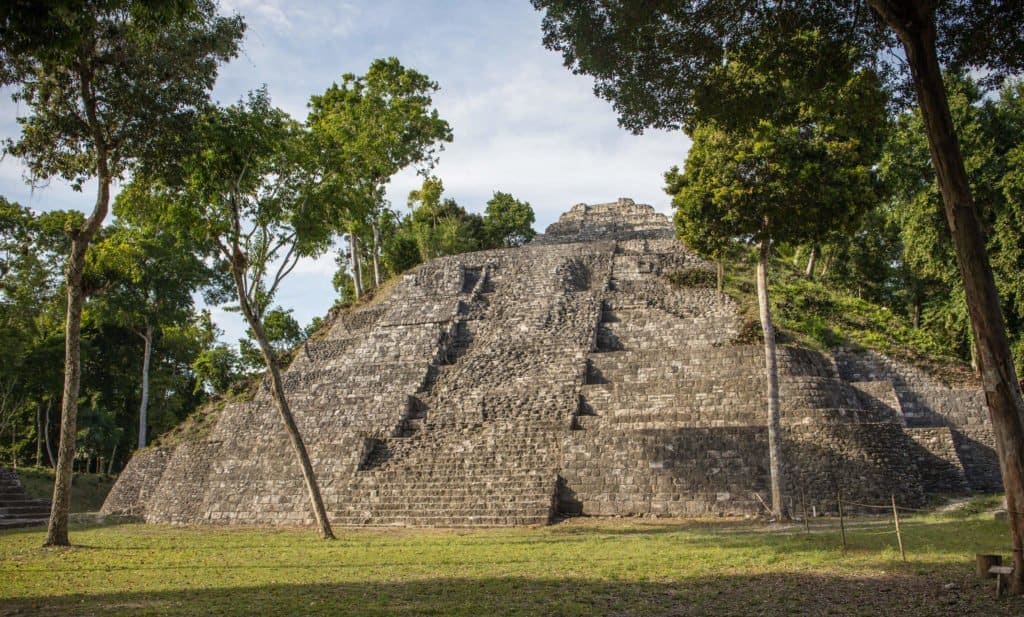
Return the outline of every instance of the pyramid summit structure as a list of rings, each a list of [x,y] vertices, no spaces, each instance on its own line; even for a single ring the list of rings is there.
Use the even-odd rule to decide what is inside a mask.
[[[763,511],[769,488],[764,347],[736,342],[741,326],[736,306],[714,290],[714,266],[679,244],[669,220],[648,206],[623,199],[608,204],[576,205],[527,246],[437,258],[407,273],[381,301],[335,316],[320,334],[302,345],[285,375],[286,392],[313,462],[331,522],[336,525],[479,526],[544,524],[565,515],[678,516],[755,514]],[[779,351],[786,495],[804,495],[810,510],[834,511],[837,491],[860,503],[923,504],[927,493],[999,489],[999,472],[982,391],[950,388],[920,370],[870,352],[840,350],[830,353],[783,345]],[[299,468],[268,391],[245,401],[221,402],[198,430],[182,431],[173,444],[138,450],[102,507],[105,514],[134,516],[153,523],[313,524]]]

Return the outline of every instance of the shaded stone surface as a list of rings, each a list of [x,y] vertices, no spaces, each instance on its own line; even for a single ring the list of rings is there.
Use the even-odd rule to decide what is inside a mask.
[[[714,291],[714,267],[677,243],[670,222],[650,207],[621,199],[609,204],[575,206],[527,246],[435,259],[406,274],[386,300],[334,319],[325,335],[301,348],[285,377],[287,393],[313,460],[332,524],[347,525],[463,526],[544,524],[560,514],[629,515],[751,514],[768,495],[765,383],[762,346],[733,344],[740,328],[734,304]],[[801,490],[818,510],[831,511],[839,489],[852,501],[885,503],[893,493],[903,505],[921,505],[927,492],[994,488],[999,484],[984,400],[978,391],[949,389],[922,373],[881,356],[845,351],[832,355],[787,346],[779,350],[787,492],[796,500]],[[138,451],[107,498],[104,513],[136,515],[150,522],[312,524],[299,470],[267,392],[250,402],[227,405],[209,435],[171,447]]]

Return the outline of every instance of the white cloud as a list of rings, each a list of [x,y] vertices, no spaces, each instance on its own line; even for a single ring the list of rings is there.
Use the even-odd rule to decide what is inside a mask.
[[[317,35],[346,36],[352,31],[358,10],[352,3],[340,2],[304,4],[287,0],[228,0],[221,3],[223,13],[237,13],[243,15],[250,30],[260,30],[269,29],[292,35],[315,38]]]

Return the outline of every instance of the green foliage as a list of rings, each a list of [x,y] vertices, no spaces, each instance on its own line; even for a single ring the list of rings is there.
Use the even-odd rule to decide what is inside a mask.
[[[382,255],[383,262],[388,272],[395,273],[405,272],[421,262],[420,246],[415,233],[410,225],[402,225],[385,240]]]
[[[945,339],[926,328],[915,328],[908,317],[887,307],[850,293],[842,284],[838,284],[828,275],[809,281],[785,259],[774,259],[771,268],[774,274],[770,286],[770,296],[773,316],[779,331],[780,340],[787,340],[823,350],[830,350],[840,346],[869,349],[915,363],[927,363],[930,369],[953,380],[963,379],[964,364]],[[726,260],[726,293],[738,304],[741,318],[747,323],[757,324],[757,301],[752,284],[754,261],[749,253]],[[759,340],[760,332],[755,330],[753,341]]]
[[[203,388],[213,394],[221,394],[227,391],[230,386],[240,378],[241,370],[241,359],[234,349],[224,344],[219,344],[200,352],[192,362],[191,367],[196,376],[196,389]]]
[[[444,143],[452,141],[451,128],[432,107],[432,97],[439,85],[420,72],[402,66],[397,58],[375,59],[364,76],[345,73],[340,84],[334,84],[321,95],[310,97],[310,112],[307,121],[320,153],[326,181],[344,196],[379,198],[385,185],[395,173],[411,165],[419,164],[431,167]],[[362,205],[368,210],[380,205],[372,201]]]
[[[292,309],[286,310],[280,307],[276,307],[267,311],[263,319],[264,334],[276,357],[281,360],[294,348],[306,339],[306,334],[292,314]],[[239,340],[240,357],[241,365],[252,370],[257,370],[263,367],[264,363],[258,344],[254,340],[254,333],[250,327],[246,332],[248,338]],[[227,360],[222,355],[219,360]],[[219,378],[222,384],[224,378]]]
[[[452,141],[451,128],[432,106],[432,97],[439,85],[420,72],[402,66],[396,57],[375,60],[363,76],[345,73],[340,84],[334,84],[321,95],[311,97],[307,122],[317,159],[320,189],[324,200],[343,204],[343,226],[350,236],[359,239],[357,253],[365,263],[370,263],[381,254],[374,251],[386,251],[396,231],[394,214],[385,208],[384,197],[386,185],[394,174],[411,165],[418,165],[424,175],[433,165],[444,143]],[[336,289],[343,292],[350,283],[354,291],[342,295],[344,302],[354,298],[356,287],[351,267],[346,271],[348,256],[340,257],[340,268],[334,282]],[[392,273],[400,272],[407,261],[403,255],[398,259],[383,259]],[[372,286],[360,278],[360,290]],[[383,239],[385,247],[376,246],[374,239]]]
[[[690,128],[717,115],[736,117],[751,109],[750,118],[764,117],[776,104],[770,92],[780,84],[765,73],[755,83],[764,96],[735,98],[722,89],[723,66],[733,59],[752,54],[777,58],[777,64],[807,67],[801,72],[787,76],[796,90],[812,92],[816,85],[832,83],[829,72],[837,66],[842,81],[849,63],[877,74],[894,92],[905,93],[910,79],[909,70],[893,65],[892,58],[904,58],[903,46],[866,2],[843,3],[800,0],[789,2],[749,2],[742,0],[721,0],[714,2],[650,2],[646,0],[530,0],[543,14],[544,45],[562,54],[565,65],[575,73],[593,76],[595,94],[613,103],[621,125],[637,133],[647,128]],[[1017,2],[948,1],[908,6],[936,24],[940,61],[950,68],[975,69],[992,84],[1024,70],[1024,13]],[[828,43],[816,48],[825,53],[804,54],[800,39],[812,33]]]
[[[877,119],[884,111],[884,98],[878,78],[870,71],[857,69],[852,59],[836,64],[827,77],[815,75],[812,60],[799,60],[820,52],[844,59],[817,30],[790,32],[790,38],[773,36],[729,55],[724,64],[709,74],[707,87],[731,102],[692,127],[693,142],[683,174],[675,167],[666,174],[667,190],[673,197],[676,225],[683,242],[700,253],[717,259],[734,240],[789,242],[821,239],[854,227],[877,200],[871,167],[880,147],[882,133]],[[788,54],[778,55],[780,46],[786,46]],[[758,108],[765,97],[771,104]]]
[[[184,183],[174,186],[153,178],[139,179],[137,190],[151,194],[149,198],[135,200],[136,206],[124,215],[144,227],[161,227],[198,255],[216,256],[223,272],[231,273],[244,313],[249,312],[258,320],[263,318],[281,282],[301,257],[314,257],[327,250],[344,211],[336,202],[324,201],[315,184],[315,162],[310,155],[311,141],[305,131],[282,111],[272,106],[265,88],[232,106],[208,110],[198,124],[197,150],[179,164]]]
[[[450,198],[442,198],[444,188],[442,180],[433,176],[425,179],[421,188],[410,192],[408,200],[408,204],[412,212],[407,222],[419,249],[421,262],[444,255],[452,255],[480,249],[487,246],[485,222],[479,215],[469,213]]]
[[[927,145],[919,115],[908,113],[899,116],[885,149],[879,171],[891,194],[890,204],[884,209],[885,225],[896,231],[893,240],[899,251],[894,261],[907,294],[888,303],[896,310],[908,313],[907,306],[920,315],[921,326],[946,342],[963,359],[970,357],[969,323],[962,285]],[[988,250],[1017,366],[1024,362],[1020,341],[1024,335],[1024,284],[1019,272],[1024,271],[1024,193],[1016,188],[1022,161],[1017,153],[1024,145],[1021,129],[1024,125],[1024,106],[1021,102],[1022,83],[1010,82],[997,97],[987,98],[972,78],[950,73],[946,80],[951,110],[965,154],[965,163],[980,214],[988,236]]]
[[[12,87],[14,99],[24,105],[30,114],[17,119],[23,131],[18,140],[7,144],[7,151],[22,159],[35,180],[60,176],[79,188],[87,178],[106,175],[117,178],[139,165],[158,169],[186,151],[188,128],[206,98],[216,76],[217,64],[235,56],[244,27],[241,17],[219,17],[212,1],[177,2],[153,11],[157,3],[110,0],[95,2],[48,2],[48,6],[20,3],[7,4],[2,22],[5,36],[0,39],[0,81]]]
[[[534,213],[529,203],[517,200],[511,194],[495,191],[491,200],[487,202],[484,218],[484,234],[487,240],[487,246],[492,248],[521,246],[533,239],[536,234],[532,227],[535,221]]]
[[[82,303],[88,293],[100,290],[117,272],[131,277],[134,246],[109,244],[109,252],[88,253],[89,244],[100,233],[109,208],[111,182],[128,175],[167,171],[193,146],[189,139],[199,110],[206,106],[219,63],[235,56],[244,26],[240,17],[222,18],[211,1],[159,3],[150,1],[102,0],[96,1],[7,2],[0,11],[0,84],[11,87],[13,98],[28,112],[17,119],[22,135],[6,142],[4,151],[21,159],[32,182],[61,177],[78,189],[91,177],[99,180],[92,214],[65,213],[40,219],[40,229],[47,233],[60,228],[68,239],[67,296],[65,335],[69,341],[65,404],[68,433],[74,435],[76,410],[81,394],[88,409],[82,414],[80,451],[90,457],[118,441],[116,416],[125,413],[123,386],[134,382],[117,380],[120,350],[99,343],[120,337],[116,324],[90,323],[82,343]],[[40,406],[59,397],[47,379],[32,379],[28,399]],[[58,498],[52,542],[67,543],[61,512],[66,514],[67,493]],[[67,482],[71,464],[61,451],[61,472]],[[32,342],[52,340],[53,335],[38,328]],[[105,369],[102,380],[96,380],[97,365]],[[84,281],[77,274],[90,262]],[[53,346],[46,342],[39,347],[50,353]],[[52,361],[45,374],[62,363]],[[29,315],[42,316],[44,312],[32,310]],[[38,422],[32,430],[39,436]]]

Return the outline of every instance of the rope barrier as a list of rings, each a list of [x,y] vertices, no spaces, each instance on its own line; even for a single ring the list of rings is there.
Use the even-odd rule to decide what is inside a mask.
[[[884,505],[879,505],[867,504],[845,500],[844,498],[844,504],[853,505],[868,508],[883,509],[890,512],[892,509],[892,504]],[[897,505],[897,509],[901,511],[923,512],[927,512],[930,510],[924,509],[912,508],[910,507]]]

